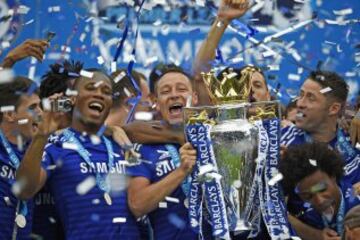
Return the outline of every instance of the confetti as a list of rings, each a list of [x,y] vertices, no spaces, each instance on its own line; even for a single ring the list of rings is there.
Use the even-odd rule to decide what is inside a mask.
[[[280,70],[280,66],[278,65],[269,65],[267,66],[270,71],[279,71]]]
[[[50,223],[55,224],[56,222],[55,218],[51,217],[49,217],[49,219]]]
[[[117,68],[117,64],[114,60],[112,63],[111,61],[111,72],[116,72]]]
[[[94,73],[92,72],[87,71],[85,70],[81,70],[80,73],[81,76],[88,78],[92,78]]]
[[[333,90],[329,87],[327,87],[322,89],[321,88],[320,93],[324,94],[329,92]]]
[[[92,202],[92,204],[96,205],[100,203],[100,200],[98,199],[93,199]]]
[[[23,14],[23,15],[27,14],[30,10],[30,8],[24,5],[20,5],[18,9],[17,10],[18,15],[19,14]]]
[[[113,218],[112,222],[115,223],[125,223],[126,222],[126,218],[122,217],[117,217]]]
[[[359,151],[360,149],[360,143],[356,143],[356,146],[355,146]]]
[[[345,9],[339,10],[333,10],[333,13],[336,15],[342,16],[347,15],[349,15],[353,13],[353,9],[349,8]]]
[[[45,169],[50,170],[55,170],[57,167],[57,165],[50,165]]]
[[[96,184],[96,182],[95,177],[91,176],[89,176],[86,178],[76,186],[76,190],[77,194],[82,195],[84,195],[90,191]]]
[[[136,120],[145,121],[151,121],[153,118],[153,114],[150,112],[138,111],[140,112],[136,112],[134,116],[135,121]]]
[[[100,65],[104,64],[105,61],[104,60],[102,56],[98,56],[97,59],[97,63]]]
[[[159,208],[167,208],[167,202],[159,202]]]
[[[60,12],[61,8],[60,6],[51,6],[53,7],[48,7],[48,11],[49,13],[56,12]]]
[[[8,112],[15,111],[15,106],[4,106],[0,107],[0,112]]]
[[[96,88],[100,87],[104,82],[103,81],[99,81],[95,83],[94,86]]]
[[[175,203],[179,203],[179,199],[177,198],[170,197],[166,196],[165,199],[166,201]]]
[[[268,181],[268,185],[272,186],[275,185],[275,184],[283,179],[283,175],[280,173],[278,173]]]
[[[68,96],[77,96],[78,95],[78,91],[76,90],[72,90],[68,88],[69,89],[66,89],[65,95]]]
[[[112,204],[112,199],[110,195],[108,194],[110,193],[105,192],[103,198],[104,196],[104,199],[107,204],[107,205],[111,206]]]
[[[115,83],[117,83],[123,79],[126,75],[126,73],[127,72],[123,71],[119,73],[114,80]]]
[[[309,159],[309,163],[314,166],[317,166],[317,161],[313,159]]]
[[[3,198],[7,206],[12,206],[12,204],[10,198],[7,196],[6,196]]]
[[[73,150],[77,151],[78,150],[78,146],[76,144],[68,142],[64,142],[63,144],[62,142],[62,148],[65,149]]]
[[[300,81],[301,77],[300,75],[294,74],[289,74],[288,77],[289,80],[296,81]]]

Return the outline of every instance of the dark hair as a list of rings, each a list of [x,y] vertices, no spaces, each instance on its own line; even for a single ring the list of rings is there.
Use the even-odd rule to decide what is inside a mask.
[[[71,80],[73,80],[78,77],[83,67],[83,63],[76,61],[69,61],[65,60],[62,64],[58,64],[58,63],[50,65],[50,70],[45,73],[42,77],[42,81],[40,87],[40,98],[46,98],[56,93],[65,93],[68,88],[72,88],[71,84]]]
[[[313,142],[315,143],[307,143],[289,147],[285,152],[283,157],[280,162],[279,167],[280,172],[283,174],[283,179],[281,182],[284,189],[285,193],[294,193],[294,189],[301,180],[309,176],[319,170],[325,173],[330,177],[335,177],[338,182],[343,175],[343,161],[339,154],[333,150],[325,143]],[[315,162],[311,162],[312,159]]]
[[[81,69],[88,72],[96,73],[96,72],[101,74],[105,76],[109,80],[112,87],[113,89],[114,85],[113,87],[114,84],[112,80],[111,76],[108,75],[104,70],[97,68],[89,68],[85,69]],[[75,80],[75,81],[72,86],[72,89],[76,90],[77,87],[79,83],[84,77],[80,75],[78,75],[78,76]]]
[[[321,85],[322,88],[330,87],[331,91],[326,92],[324,96],[329,96],[336,99],[336,100],[341,102],[342,106],[344,107],[346,102],[349,90],[348,86],[344,79],[341,76],[334,72],[328,71],[316,70],[318,71],[312,71],[308,77],[308,79],[312,79],[311,80],[316,82]]]
[[[171,72],[175,72],[180,73],[186,76],[190,81],[192,84],[192,76],[186,72],[180,67],[174,64],[169,64],[159,63],[154,67],[149,76],[149,84],[150,92],[154,94],[155,94],[155,91],[156,85],[159,79],[166,74]]]
[[[16,76],[11,82],[5,83],[0,85],[0,107],[7,106],[14,106],[16,110],[20,102],[20,100],[21,96],[27,93],[27,92],[34,82],[28,78],[23,76]],[[4,113],[0,112],[0,123],[2,120],[3,114]],[[33,92],[37,94],[37,91]]]
[[[126,69],[118,69],[117,71],[111,74],[111,76],[113,83],[113,107],[117,107],[123,104],[125,99],[129,97],[127,92],[125,91],[127,90],[135,95],[136,95],[136,90],[132,83],[131,79],[128,74]],[[141,79],[146,79],[144,75],[141,73],[134,70],[132,70],[131,74],[137,85],[140,87],[140,83]],[[121,74],[124,76],[119,76]],[[122,79],[117,79],[117,78],[121,78]]]

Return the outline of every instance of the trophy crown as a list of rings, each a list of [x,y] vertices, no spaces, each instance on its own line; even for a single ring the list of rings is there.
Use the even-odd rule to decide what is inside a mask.
[[[251,91],[251,81],[250,83],[251,76],[257,69],[249,66],[241,70],[240,74],[235,71],[231,68],[228,69],[228,72],[224,72],[220,81],[215,75],[214,69],[207,73],[202,72],[201,75],[207,87],[207,91],[208,91],[211,98],[216,104],[220,103],[229,102],[241,102],[248,101],[250,97]]]

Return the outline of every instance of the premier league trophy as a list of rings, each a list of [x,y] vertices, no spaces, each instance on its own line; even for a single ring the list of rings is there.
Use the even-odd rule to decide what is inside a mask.
[[[201,235],[202,221],[205,219],[211,223],[213,235],[220,239],[230,239],[230,232],[237,234],[247,231],[251,235],[256,236],[260,229],[260,222],[262,218],[272,239],[285,239],[288,233],[285,207],[281,201],[282,196],[277,181],[271,186],[267,183],[278,176],[277,165],[279,151],[279,132],[280,106],[278,101],[247,103],[251,91],[250,84],[250,77],[255,68],[244,68],[240,78],[233,72],[228,73],[221,82],[214,76],[214,71],[202,75],[215,106],[193,107],[187,107],[184,111],[185,130],[187,138],[197,150],[197,163],[189,180],[190,186],[188,197],[189,201],[189,215],[192,228]]]

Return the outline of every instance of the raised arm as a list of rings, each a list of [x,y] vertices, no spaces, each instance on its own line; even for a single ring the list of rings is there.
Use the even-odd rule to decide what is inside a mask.
[[[48,41],[42,40],[36,40],[30,39],[25,41],[15,48],[10,51],[6,56],[1,64],[1,67],[6,68],[12,68],[15,63],[23,59],[31,56],[36,58],[38,61],[42,62],[44,53],[45,53],[46,49],[49,45]]]
[[[60,125],[60,119],[62,119],[58,115],[62,113],[44,112],[42,121],[39,123],[37,132],[33,138],[31,143],[26,152],[16,173],[16,180],[21,184],[20,193],[18,194],[18,198],[23,199],[30,199],[42,188],[46,181],[47,176],[46,171],[42,168],[41,163],[45,146],[48,142],[48,138],[51,133],[57,130]]]
[[[200,105],[208,105],[210,101],[209,98],[203,89],[205,86],[202,80],[201,76],[201,72],[206,72],[210,71],[211,67],[210,63],[215,57],[215,52],[224,33],[226,29],[229,24],[233,19],[238,18],[244,15],[248,9],[248,0],[222,0],[219,9],[217,16],[209,31],[208,35],[202,43],[199,50],[196,55],[195,60],[193,64],[193,73],[195,81],[195,88],[199,95],[199,99]]]
[[[164,178],[158,182],[151,184],[148,178],[142,177],[135,177],[131,179],[129,184],[128,191],[128,201],[130,209],[135,216],[136,217],[140,217],[150,212],[158,207],[160,202],[164,200],[166,196],[168,196],[180,185],[187,175],[191,172],[196,160],[196,150],[193,149],[190,143],[187,143],[181,147],[180,151],[181,161],[181,165],[175,170],[169,174]]]

